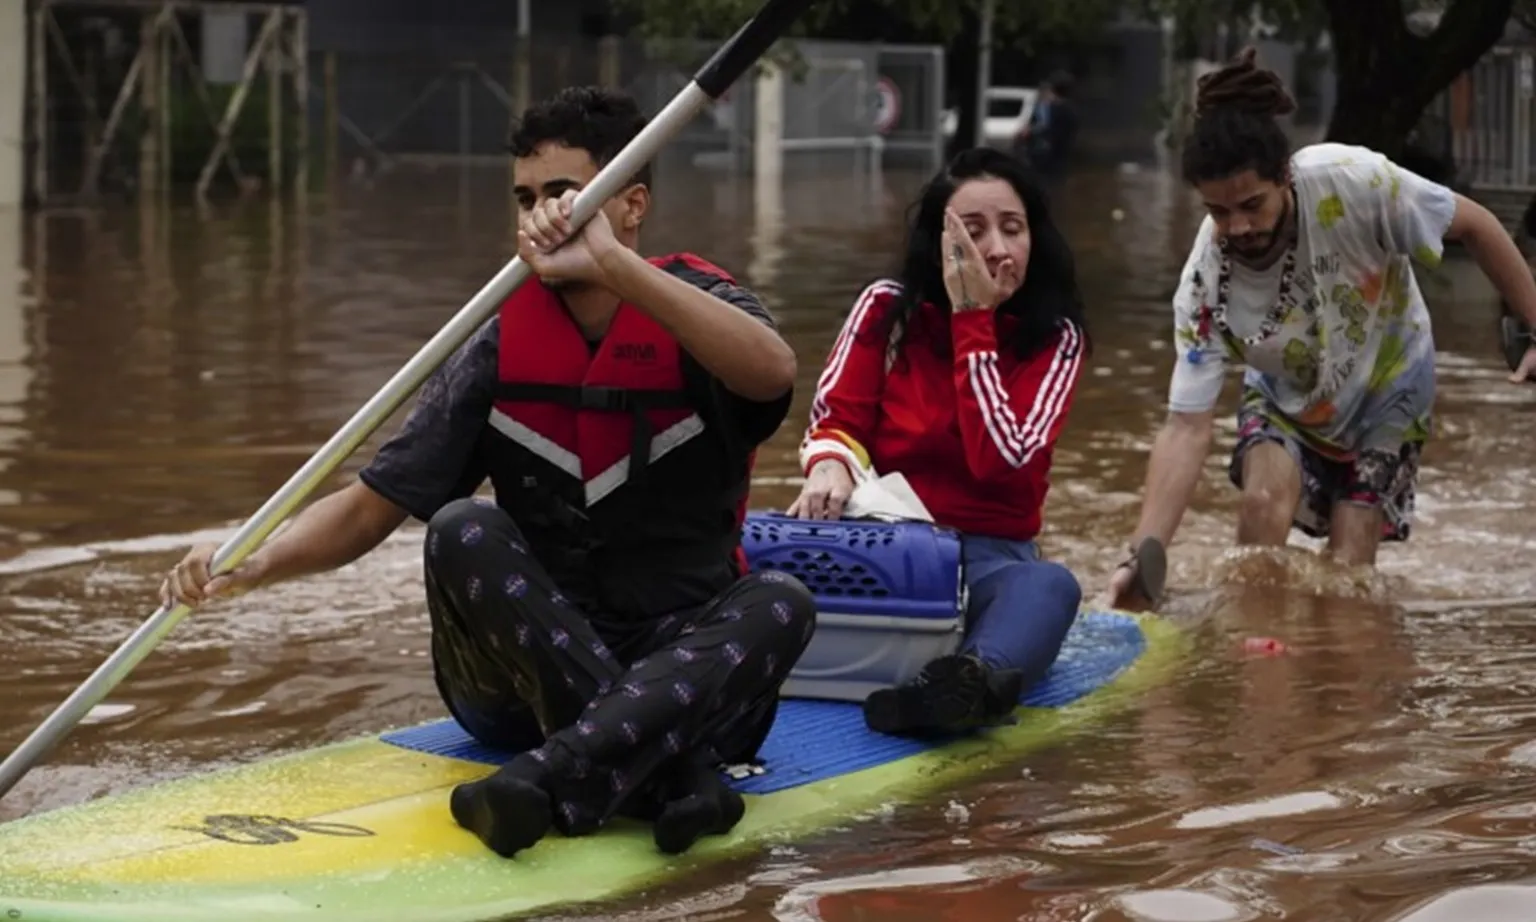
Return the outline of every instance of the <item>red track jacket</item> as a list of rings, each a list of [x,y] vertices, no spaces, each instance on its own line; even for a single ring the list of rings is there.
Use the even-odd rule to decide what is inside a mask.
[[[804,473],[822,459],[835,457],[849,466],[857,482],[863,477],[901,472],[938,523],[970,533],[1023,541],[1033,539],[1040,530],[1053,447],[1065,421],[1080,376],[1084,343],[1081,329],[1067,321],[1051,343],[1022,363],[1009,350],[999,351],[998,340],[1007,337],[1012,318],[989,311],[949,312],[927,303],[916,311],[899,357],[893,355],[880,335],[879,320],[894,307],[900,285],[883,279],[863,290],[833,347],[815,393],[800,458]]]

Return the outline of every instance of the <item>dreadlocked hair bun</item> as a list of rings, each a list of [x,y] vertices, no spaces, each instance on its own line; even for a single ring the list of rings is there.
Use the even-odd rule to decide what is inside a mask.
[[[1214,112],[1223,110],[1275,117],[1289,114],[1296,110],[1296,104],[1276,72],[1258,67],[1256,60],[1257,52],[1253,46],[1247,46],[1233,59],[1219,68],[1198,78],[1195,103],[1197,118]]]

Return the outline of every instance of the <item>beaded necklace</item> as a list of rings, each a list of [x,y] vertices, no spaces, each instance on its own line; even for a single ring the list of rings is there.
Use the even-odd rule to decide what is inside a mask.
[[[1257,332],[1245,337],[1237,337],[1226,321],[1230,288],[1231,262],[1228,252],[1228,241],[1224,237],[1219,243],[1219,272],[1216,303],[1212,312],[1212,319],[1225,335],[1241,342],[1246,346],[1256,346],[1275,334],[1280,328],[1285,317],[1293,307],[1292,288],[1295,273],[1297,237],[1293,229],[1281,268],[1280,279],[1275,301],[1263,319]],[[1296,202],[1294,186],[1291,186],[1291,200]]]

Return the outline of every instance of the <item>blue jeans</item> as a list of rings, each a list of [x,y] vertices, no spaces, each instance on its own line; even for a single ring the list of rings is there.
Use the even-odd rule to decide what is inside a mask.
[[[966,534],[961,541],[969,597],[966,634],[960,652],[974,655],[993,668],[1020,670],[1026,689],[1041,678],[1055,660],[1082,602],[1082,589],[1076,577],[1062,564],[1042,560],[1034,541],[1022,542]]]

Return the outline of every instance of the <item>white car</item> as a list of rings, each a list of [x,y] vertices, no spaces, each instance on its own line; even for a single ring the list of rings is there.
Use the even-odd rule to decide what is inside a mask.
[[[1010,148],[1031,118],[1038,96],[1037,88],[993,86],[986,90],[987,103],[983,129],[984,144],[988,146]],[[953,139],[958,123],[958,110],[952,107],[943,112],[943,130],[946,141]]]

